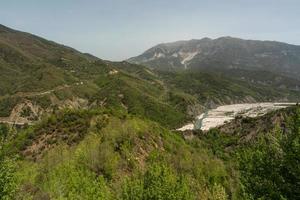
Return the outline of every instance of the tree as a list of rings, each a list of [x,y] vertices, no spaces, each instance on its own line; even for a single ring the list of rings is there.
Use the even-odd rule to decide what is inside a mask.
[[[276,129],[272,132],[267,134],[263,134],[255,144],[243,151],[239,158],[240,164],[241,176],[242,183],[245,189],[245,192],[255,199],[300,199],[300,161],[299,157],[300,153],[300,111],[298,108],[291,118],[286,132]]]

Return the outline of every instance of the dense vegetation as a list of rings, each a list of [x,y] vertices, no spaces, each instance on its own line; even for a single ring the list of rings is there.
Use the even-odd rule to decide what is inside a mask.
[[[287,129],[282,130],[276,129],[272,132],[267,133],[264,135],[259,137],[257,142],[249,147],[242,150],[239,155],[241,176],[245,191],[252,199],[300,199],[300,162],[299,158],[300,148],[300,110],[298,109],[296,114],[290,118],[290,123]]]
[[[277,111],[269,115],[267,120],[266,116],[245,122],[247,125],[243,125],[244,131],[238,132],[234,134],[223,133],[216,129],[211,130],[207,135],[201,137],[217,157],[237,163],[237,169],[240,174],[240,186],[245,199],[300,199],[300,184],[299,186],[300,178],[299,158],[300,144],[300,107],[295,108],[289,108],[284,111]],[[271,118],[277,117],[285,112],[289,114],[285,118],[278,121],[276,125],[271,128],[269,124],[261,125],[261,121],[265,122]],[[253,130],[261,128],[265,126],[267,131],[258,131],[247,143],[243,140],[245,136],[237,133],[246,133],[250,134]],[[233,129],[231,133],[236,130]]]
[[[18,135],[8,138],[4,136],[14,131],[5,126],[1,126],[1,136],[6,139],[6,143],[2,143],[0,173],[0,192],[3,199],[9,199],[13,197],[19,199],[163,199],[299,199],[299,184],[300,108],[292,108],[293,115],[284,119],[283,123],[287,124],[284,129],[278,127],[266,132],[260,132],[250,141],[241,143],[239,135],[225,134],[216,129],[211,130],[206,134],[198,132],[192,140],[184,140],[180,134],[167,130],[157,123],[144,119],[111,110],[69,111],[64,111],[60,114],[54,115],[38,124],[19,131]],[[250,122],[255,124],[262,119],[258,118]]]
[[[210,103],[219,104],[230,104],[238,102],[261,101],[259,102],[271,101],[282,98],[282,96],[286,97],[292,101],[296,101],[299,97],[299,93],[295,91],[291,91],[286,89],[280,89],[277,85],[273,86],[263,85],[256,85],[251,82],[247,82],[228,77],[228,75],[214,73],[211,71],[202,72],[188,71],[177,73],[179,72],[163,72],[158,72],[168,85],[176,90],[180,90],[191,95],[195,97],[203,104],[209,105]]]
[[[61,118],[56,119],[55,115],[34,126],[21,131],[17,135],[3,145],[2,156],[3,162],[1,176],[8,180],[2,183],[3,195],[8,193],[18,199],[43,198],[59,199],[63,198],[71,199],[196,199],[200,197],[204,199],[223,199],[229,196],[234,197],[238,195],[238,187],[231,187],[236,182],[237,177],[230,175],[230,169],[227,169],[223,161],[217,158],[197,139],[191,142],[185,141],[179,134],[169,131],[158,124],[145,119],[143,120],[130,115],[124,115],[109,111],[65,111]],[[79,128],[81,123],[88,128]],[[71,131],[70,127],[78,127]],[[11,171],[5,171],[8,166]],[[11,159],[18,159],[12,163]],[[40,138],[47,138],[50,140],[44,140]]]

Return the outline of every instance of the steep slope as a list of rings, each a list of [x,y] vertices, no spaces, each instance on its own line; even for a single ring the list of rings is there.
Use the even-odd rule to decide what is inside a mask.
[[[129,62],[140,64],[143,64],[150,67],[163,70],[172,70],[183,69],[188,68],[188,62],[194,59],[194,58],[198,53],[200,46],[207,47],[210,43],[212,39],[206,38],[201,40],[179,41],[172,43],[166,43],[160,44],[149,49],[139,56],[128,59]]]
[[[94,67],[90,64],[92,60],[90,57],[75,50],[38,37],[30,34],[13,30],[3,26],[0,26],[0,61],[1,73],[0,77],[1,84],[0,95],[11,94],[18,92],[37,91],[48,89],[52,89],[53,87],[65,84],[75,83],[78,78],[84,76],[87,72],[92,73]],[[90,69],[84,69],[88,67]]]
[[[85,109],[96,107],[107,107],[118,108],[137,115],[151,117],[159,121],[171,124],[177,123],[185,118],[185,114],[172,106],[162,98],[164,91],[162,88],[160,80],[147,69],[142,77],[117,67],[122,66],[130,66],[130,63],[115,63],[101,60],[88,54],[84,54],[73,49],[44,39],[30,34],[17,31],[0,25],[0,117],[0,121],[15,124],[25,124],[39,119],[43,114],[66,108]]]
[[[185,93],[192,95],[200,101],[202,105],[213,108],[217,105],[251,102],[283,101],[297,101],[299,98],[300,92],[292,90],[288,90],[285,88],[278,88],[271,86],[252,83],[246,82],[242,80],[237,80],[229,77],[223,74],[210,72],[194,72],[186,71],[184,72],[158,72],[167,85],[171,88],[173,88],[173,91],[179,90]]]
[[[295,116],[299,110],[299,106],[292,106],[290,107],[270,112],[264,115],[259,117],[253,118],[245,117],[247,118],[240,117],[236,117],[236,119],[218,128],[222,133],[229,135],[238,136],[239,138],[238,144],[252,143],[256,141],[260,136],[260,134],[265,133],[271,132],[275,128],[277,128],[285,133],[286,133],[291,122],[289,118]]]

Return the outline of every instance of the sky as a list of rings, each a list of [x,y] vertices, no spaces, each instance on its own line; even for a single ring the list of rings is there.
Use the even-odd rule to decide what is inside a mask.
[[[90,53],[102,59],[118,61],[139,55],[149,48],[159,43],[170,42],[179,40],[200,39],[204,37],[216,38],[224,36],[229,36],[247,39],[274,40],[300,45],[300,0],[0,0],[0,24],[16,29],[35,34],[50,40],[70,46],[84,52]]]

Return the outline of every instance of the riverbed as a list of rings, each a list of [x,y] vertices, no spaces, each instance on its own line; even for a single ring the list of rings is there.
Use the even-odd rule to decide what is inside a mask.
[[[255,117],[264,115],[269,112],[290,106],[295,105],[295,103],[282,103],[268,102],[266,103],[251,103],[241,104],[223,105],[218,107],[214,109],[210,109],[206,111],[200,115],[196,117],[195,121],[184,126],[176,130],[183,131],[189,130],[200,129],[204,131],[220,126],[232,120],[237,116],[248,117]]]

